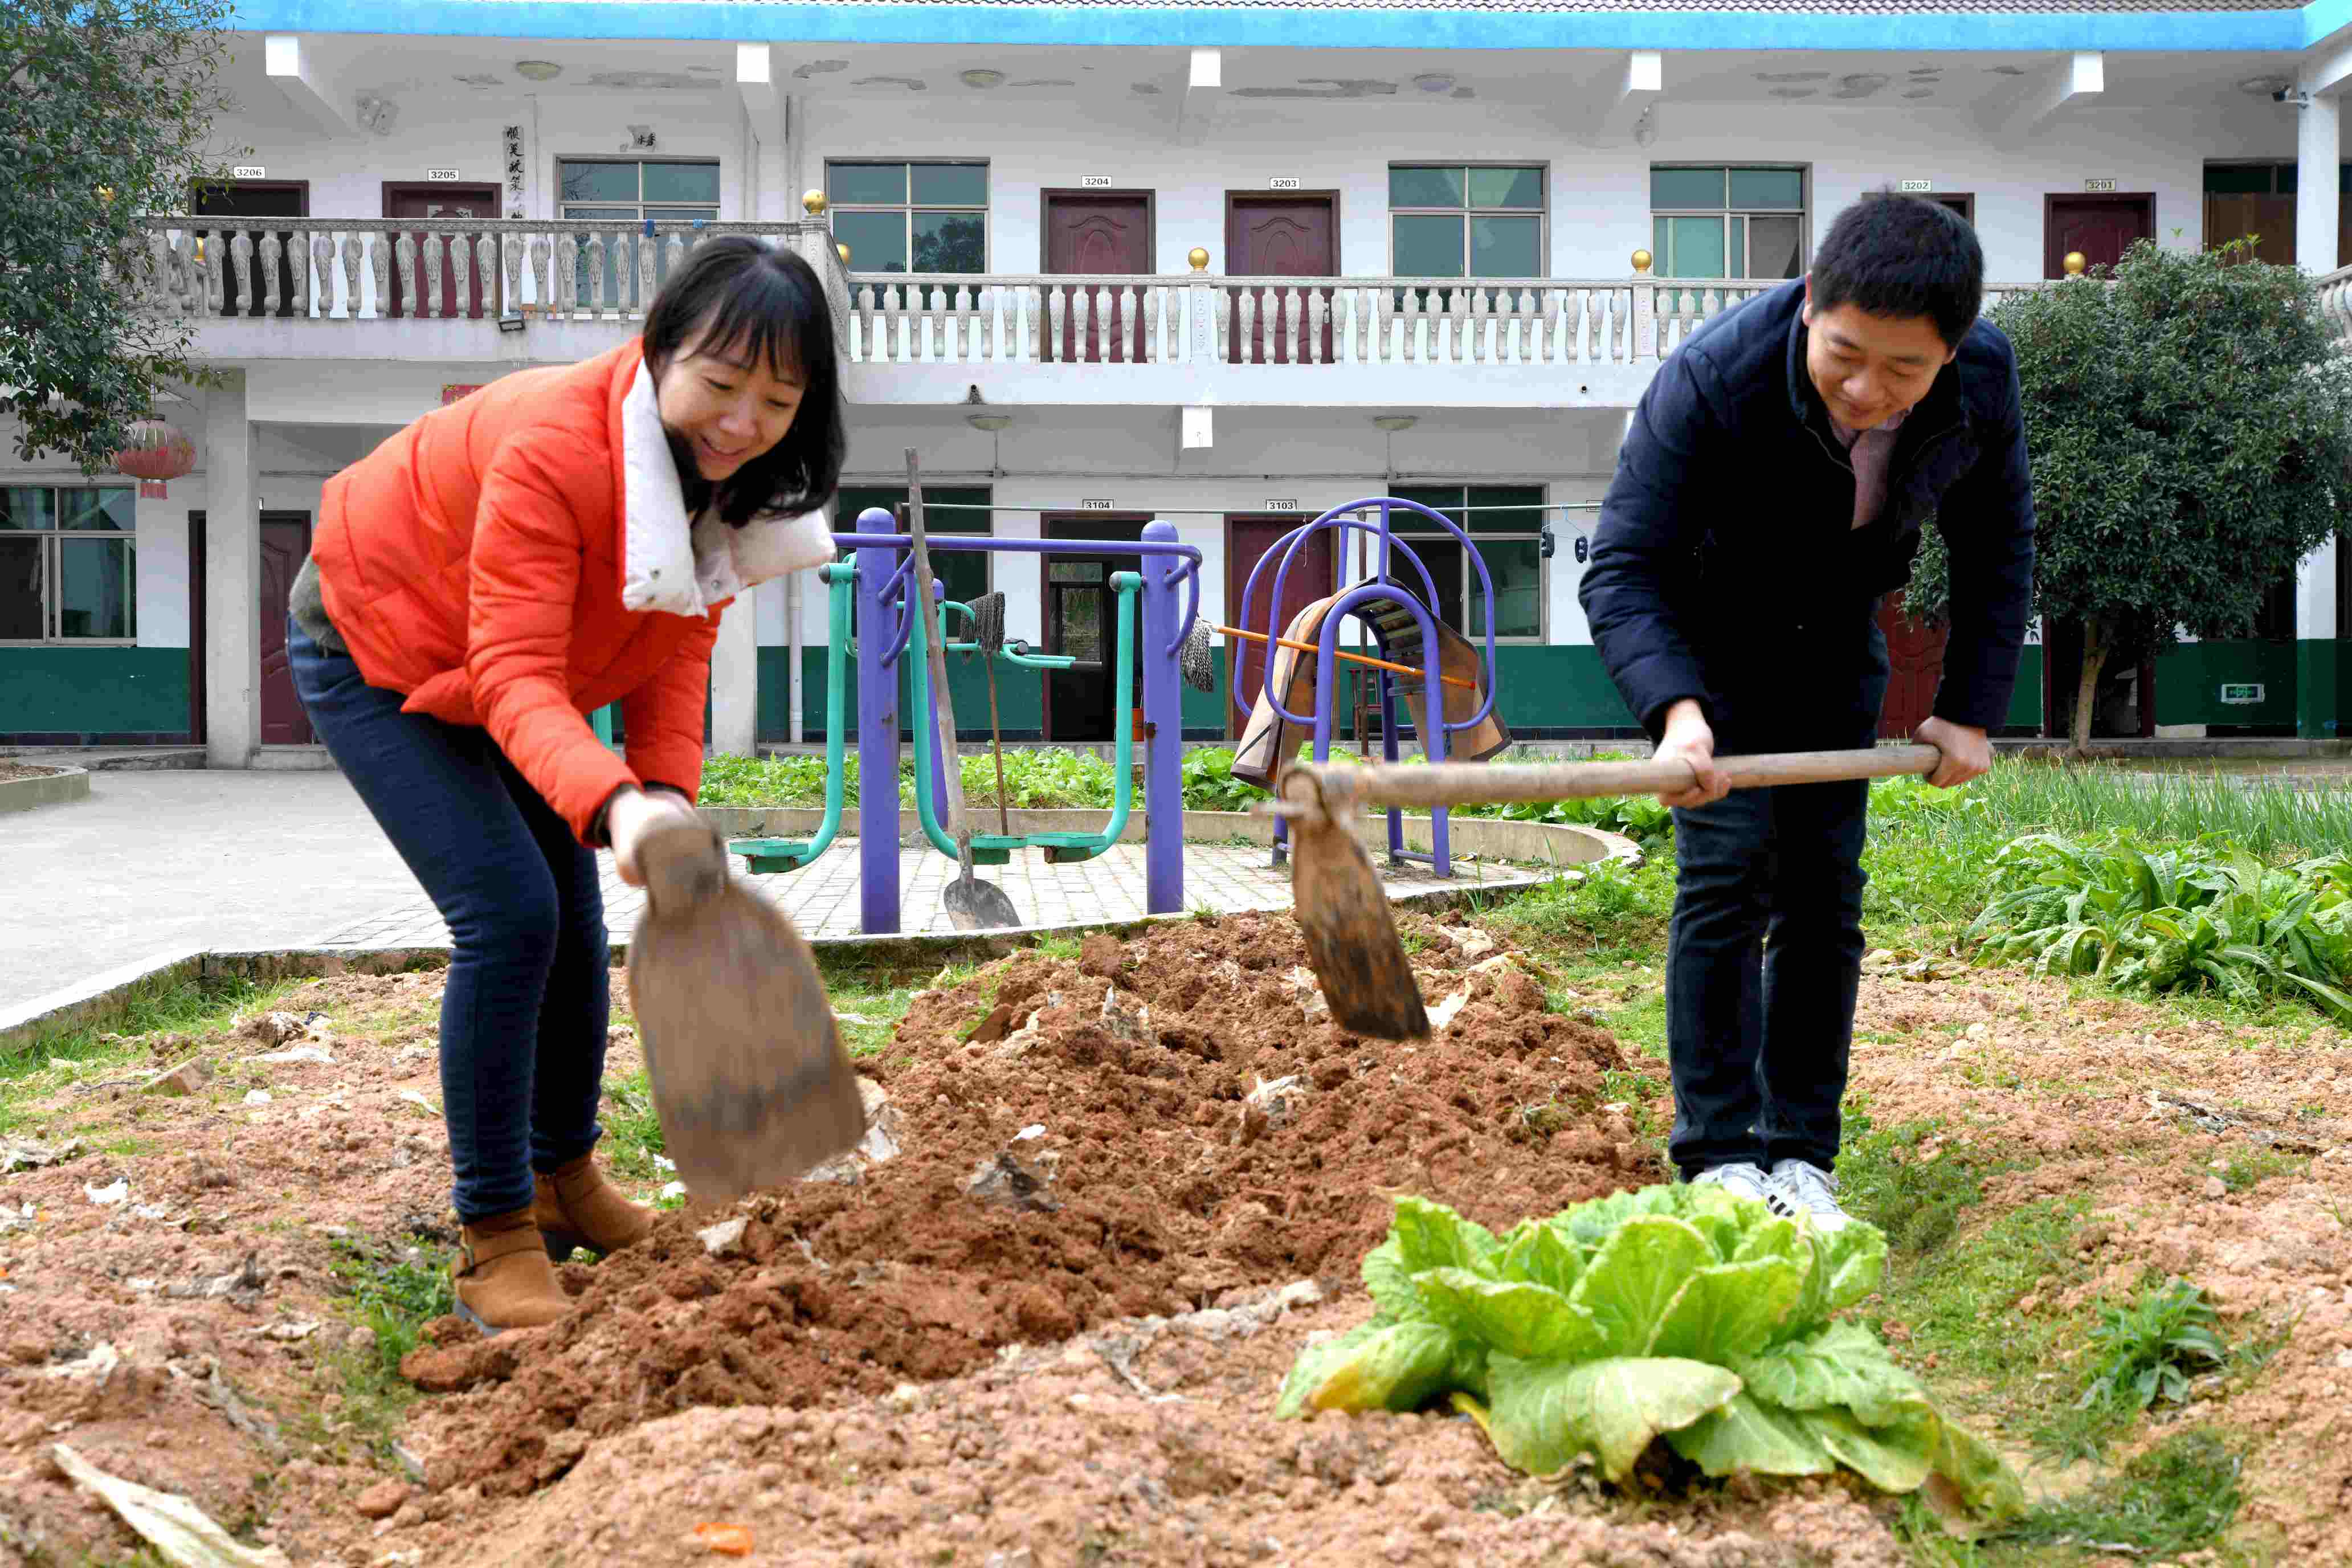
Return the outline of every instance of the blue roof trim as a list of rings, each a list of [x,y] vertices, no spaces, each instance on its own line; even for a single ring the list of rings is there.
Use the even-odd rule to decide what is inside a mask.
[[[2352,23],[2352,0],[2312,0],[2299,13],[2305,22],[2305,44],[2317,44]]]
[[[238,0],[230,26],[242,30],[386,35],[758,42],[1219,47],[1294,47],[1318,40],[1357,47],[1495,49],[1520,48],[1894,50],[2295,51],[2352,21],[2352,0],[2315,0],[2301,11],[1922,15],[1687,12],[1561,13],[1276,7],[1163,7],[1106,5],[748,4],[731,0],[402,0],[397,4],[356,4],[350,0]]]

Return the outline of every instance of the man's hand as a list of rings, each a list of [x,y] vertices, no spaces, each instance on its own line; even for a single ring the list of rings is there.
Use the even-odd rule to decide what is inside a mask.
[[[1919,725],[1913,737],[1917,742],[1936,746],[1942,753],[1942,760],[1927,781],[1938,788],[1956,788],[1990,771],[1993,755],[1986,730],[1958,725],[1940,718],[1930,718]]]
[[[1656,797],[1662,805],[1675,808],[1698,807],[1720,799],[1729,792],[1714,758],[1714,736],[1699,702],[1686,698],[1670,706],[1663,737],[1654,757],[1657,761],[1687,763],[1696,776],[1696,787],[1679,793],[1661,793]]]
[[[608,840],[614,851],[616,869],[625,885],[643,886],[642,875],[637,864],[637,849],[651,830],[677,822],[698,820],[693,806],[672,791],[627,788],[617,793],[607,806],[605,823]]]

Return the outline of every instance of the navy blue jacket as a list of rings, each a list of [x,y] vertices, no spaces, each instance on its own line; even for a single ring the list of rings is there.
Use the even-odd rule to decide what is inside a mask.
[[[1980,318],[1898,432],[1880,518],[1853,530],[1854,473],[1805,370],[1802,279],[1748,300],[1704,324],[1661,367],[1633,416],[1578,593],[1596,646],[1619,692],[1654,740],[1675,700],[1698,698],[1719,732],[1731,722],[1752,745],[1782,718],[1816,707],[1875,710],[1885,680],[1884,651],[1873,631],[1876,599],[1906,584],[1923,522],[1935,516],[1950,557],[1949,633],[1934,715],[1986,730],[2004,723],[2031,607],[2034,517],[2014,354],[2003,333]]]

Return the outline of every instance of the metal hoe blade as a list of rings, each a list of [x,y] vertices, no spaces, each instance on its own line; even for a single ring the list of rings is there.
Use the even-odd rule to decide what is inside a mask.
[[[724,1202],[753,1190],[789,1184],[814,1166],[855,1146],[866,1131],[862,1099],[811,950],[782,913],[728,878],[723,842],[709,826],[695,823],[651,834],[638,853],[648,900],[628,952],[628,985],[667,1152],[698,1202]]]
[[[1389,1039],[1420,1038],[1431,1032],[1425,1009],[1376,870],[1347,823],[1325,811],[1318,784],[1310,775],[1293,773],[1284,779],[1282,795],[1292,827],[1291,859],[1296,917],[1336,1024],[1351,1033]]]

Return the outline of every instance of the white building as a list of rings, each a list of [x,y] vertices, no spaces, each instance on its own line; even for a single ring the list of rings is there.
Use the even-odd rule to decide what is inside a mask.
[[[247,0],[228,70],[247,176],[197,216],[153,219],[166,304],[199,318],[198,350],[226,384],[162,410],[197,441],[200,467],[159,500],[100,494],[68,466],[0,467],[0,742],[203,742],[215,766],[299,765],[317,757],[273,648],[323,479],[426,408],[521,365],[574,361],[634,333],[640,293],[692,229],[749,226],[818,260],[838,295],[853,439],[843,510],[897,499],[904,447],[919,448],[934,504],[937,526],[1116,539],[1162,515],[1207,553],[1202,612],[1220,620],[1267,540],[1326,506],[1389,492],[1464,509],[1496,580],[1504,716],[1522,739],[1631,733],[1577,609],[1580,552],[1633,402],[1689,321],[1801,267],[1830,216],[1863,192],[1888,184],[1936,194],[1976,223],[1996,289],[2056,277],[2068,252],[2107,262],[2136,237],[2190,248],[2259,230],[2264,256],[2328,271],[2343,258],[2338,91],[2352,68],[2352,2],[2079,0],[2033,8],[1727,0],[1708,9],[1565,0],[1423,5],[564,4],[524,13],[562,32],[515,37],[505,7],[446,0],[344,8],[332,32],[300,0]],[[2331,548],[2282,589],[2263,637],[2168,655],[2135,721],[2333,735],[2338,710],[2338,569]],[[806,581],[769,584],[730,613],[714,678],[713,743],[732,752],[822,733],[824,597]],[[1082,652],[1097,584],[1014,555],[993,567],[1015,636]],[[1076,675],[1003,686],[1006,736],[1090,740],[1108,733],[1108,680]],[[2043,668],[2032,648],[2011,724],[2038,728]],[[1230,707],[1188,693],[1187,735],[1223,734]],[[1924,713],[1932,680],[1916,675],[1890,695],[1890,723]],[[1428,552],[1461,593],[1458,546]]]

